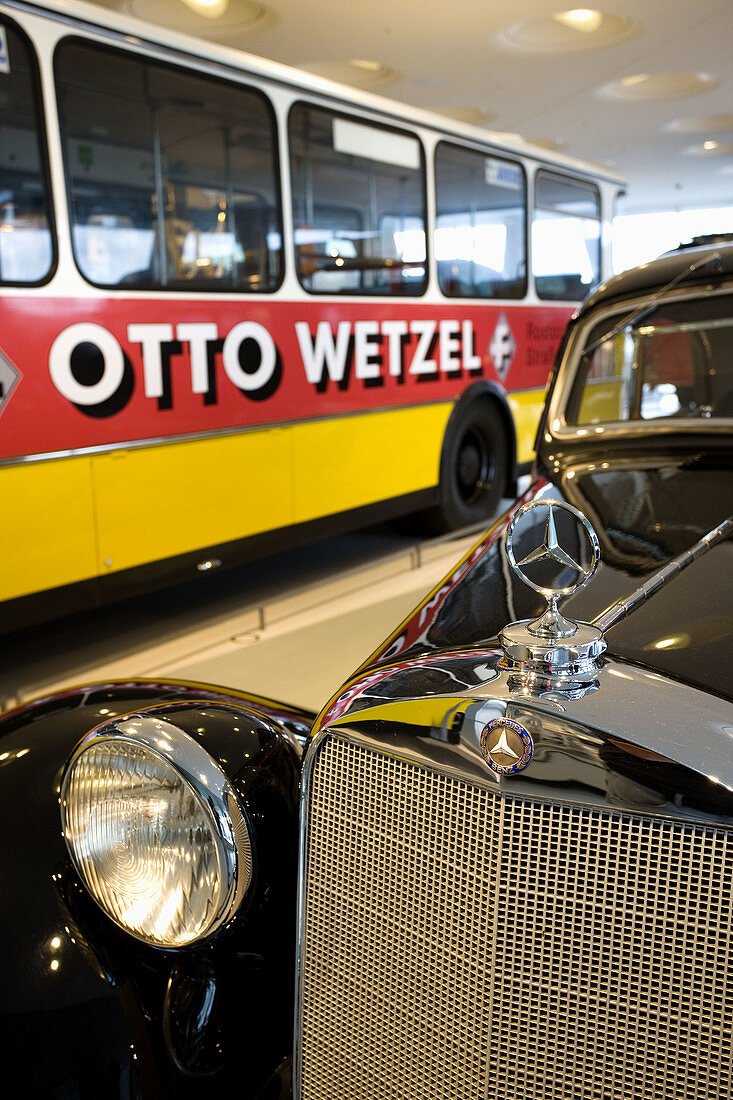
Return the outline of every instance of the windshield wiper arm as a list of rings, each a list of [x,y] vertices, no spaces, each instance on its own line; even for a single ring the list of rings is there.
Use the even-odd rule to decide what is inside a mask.
[[[587,348],[583,350],[583,357],[587,358],[605,342],[614,338],[623,331],[649,316],[657,307],[660,301],[670,291],[696,271],[717,263],[721,260],[721,253],[717,251],[710,255],[696,261],[685,268],[666,284],[656,292],[648,302],[617,324]]]
[[[729,517],[712,530],[691,547],[674,558],[628,596],[616,602],[593,620],[593,624],[604,632],[629,615],[637,607],[682,571],[714,546],[733,535],[733,517]]]

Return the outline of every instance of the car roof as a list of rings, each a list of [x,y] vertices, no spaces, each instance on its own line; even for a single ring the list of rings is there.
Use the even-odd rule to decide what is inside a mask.
[[[686,286],[709,283],[713,275],[718,282],[721,276],[733,276],[733,239],[730,235],[717,238],[698,238],[654,260],[631,269],[613,277],[591,294],[580,307],[579,315],[584,315],[588,310],[615,299],[663,289],[674,280]]]

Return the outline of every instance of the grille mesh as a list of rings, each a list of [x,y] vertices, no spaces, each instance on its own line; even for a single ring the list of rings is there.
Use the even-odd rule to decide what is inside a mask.
[[[312,774],[302,949],[301,1020],[301,1100],[704,1100],[733,1096],[732,1052],[733,994],[726,983],[731,949],[731,838],[725,829],[503,795],[335,738],[323,744]]]

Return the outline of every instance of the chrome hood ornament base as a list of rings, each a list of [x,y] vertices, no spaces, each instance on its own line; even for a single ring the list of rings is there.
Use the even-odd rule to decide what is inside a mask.
[[[548,601],[548,607],[539,618],[511,623],[499,633],[504,652],[499,664],[523,690],[585,692],[592,688],[603,665],[601,658],[607,647],[604,633],[628,615],[702,555],[733,536],[733,517],[729,517],[672,560],[625,598],[610,606],[591,623],[577,623],[564,617],[559,610],[557,601],[584,587],[590,581],[600,561],[599,540],[587,518],[575,507],[556,499],[536,499],[517,509],[505,533],[505,545],[508,562],[522,581]],[[514,543],[522,537],[516,532],[525,516],[535,508],[547,509],[543,541],[518,561]],[[576,574],[577,579],[565,586],[536,583],[526,571],[544,561]],[[576,536],[572,541],[579,548],[569,551],[558,536],[556,518],[557,511],[569,513],[575,520]],[[588,545],[581,549],[584,535]]]
[[[548,600],[548,608],[539,618],[512,623],[501,631],[500,638],[504,651],[500,666],[518,675],[527,687],[540,681],[544,688],[576,685],[580,687],[593,682],[601,666],[599,661],[607,646],[600,629],[592,624],[575,622],[562,615],[558,608],[558,601],[585,586],[593,576],[600,560],[600,544],[593,527],[579,510],[560,500],[534,500],[520,508],[512,518],[505,535],[506,554],[511,567],[524,583]],[[524,516],[538,507],[547,511],[543,541],[519,561],[515,554],[515,533]],[[571,584],[553,586],[537,583],[528,575],[528,568],[541,562],[550,562],[577,575]],[[556,511],[569,513],[576,522],[578,546],[584,537],[588,544],[584,552],[567,550],[557,535]]]

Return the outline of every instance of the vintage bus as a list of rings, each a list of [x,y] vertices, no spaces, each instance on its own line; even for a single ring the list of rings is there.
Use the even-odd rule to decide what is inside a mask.
[[[530,456],[545,383],[564,326],[576,303],[608,273],[610,219],[622,181],[576,162],[224,48],[201,43],[84,4],[0,2],[0,492],[4,525],[0,579],[6,631],[55,610],[69,610],[349,527],[413,513],[432,531],[468,525],[487,517]]]

